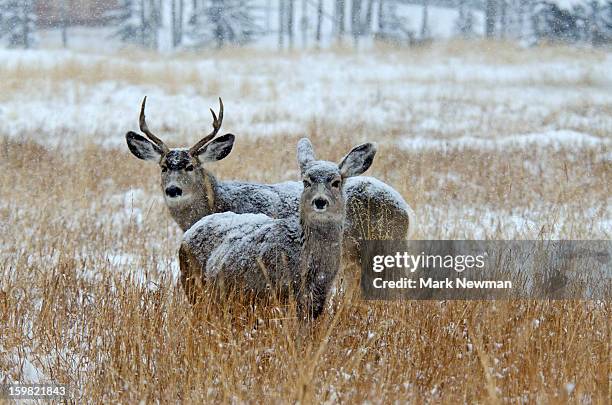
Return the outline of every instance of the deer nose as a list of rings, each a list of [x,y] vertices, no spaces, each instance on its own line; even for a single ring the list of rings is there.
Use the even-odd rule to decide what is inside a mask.
[[[178,187],[173,185],[174,186],[170,186],[165,189],[165,192],[168,197],[174,198],[178,197],[182,195],[182,189]]]
[[[328,201],[326,199],[320,198],[315,198],[312,203],[316,211],[322,211],[326,209],[328,205]]]

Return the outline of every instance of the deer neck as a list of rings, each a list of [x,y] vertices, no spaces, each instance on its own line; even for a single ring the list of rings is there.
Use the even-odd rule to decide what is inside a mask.
[[[300,255],[300,268],[302,276],[311,277],[317,277],[321,281],[325,280],[330,281],[324,284],[330,285],[337,273],[340,266],[341,254],[341,249],[343,234],[343,222],[309,223],[300,219],[302,234],[302,247]]]
[[[213,174],[200,167],[201,174],[198,178],[200,183],[196,185],[193,196],[183,204],[180,204],[169,208],[171,215],[184,232],[202,218],[216,212],[218,204],[217,198],[218,184],[217,180]]]

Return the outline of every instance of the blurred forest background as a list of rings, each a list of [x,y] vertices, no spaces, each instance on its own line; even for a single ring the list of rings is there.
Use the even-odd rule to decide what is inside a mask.
[[[403,46],[415,46],[443,38],[489,38],[516,41],[526,46],[547,42],[558,42],[592,46],[608,46],[612,41],[612,0],[407,0],[0,0],[0,39],[4,45],[13,48],[44,48],[47,42],[41,40],[41,33],[55,32],[59,46],[72,47],[83,27],[100,31],[97,40],[105,39],[161,51],[256,44],[283,49],[316,48],[338,44],[366,46],[374,41],[384,41]]]

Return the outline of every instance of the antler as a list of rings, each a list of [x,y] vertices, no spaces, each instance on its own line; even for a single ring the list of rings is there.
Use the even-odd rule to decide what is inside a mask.
[[[189,152],[193,155],[197,153],[199,149],[200,149],[208,142],[214,138],[219,131],[223,120],[224,108],[223,103],[221,98],[219,96],[219,106],[220,104],[219,112],[219,116],[216,115],[212,108],[210,110],[213,117],[213,131],[209,134],[203,138],[190,148]]]
[[[140,130],[154,143],[161,148],[161,150],[165,153],[169,152],[169,149],[162,140],[153,134],[148,128],[146,123],[145,112],[145,108],[147,97],[145,96],[142,103],[140,115],[139,120]]]

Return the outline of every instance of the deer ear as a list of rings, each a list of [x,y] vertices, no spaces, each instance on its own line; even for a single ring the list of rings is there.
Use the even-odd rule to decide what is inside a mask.
[[[228,156],[232,149],[236,137],[232,134],[225,134],[215,139],[206,145],[197,152],[197,155],[202,163],[208,162],[212,162],[221,160]]]
[[[306,165],[312,161],[316,160],[312,143],[310,141],[308,138],[303,138],[298,141],[297,148],[297,159],[301,170],[303,171]]]
[[[372,164],[376,151],[376,144],[372,143],[364,143],[354,148],[344,157],[339,165],[340,173],[343,178],[351,177],[359,175],[365,172]]]
[[[148,140],[142,136],[136,133],[130,131],[126,134],[126,138],[127,144],[132,154],[140,159],[145,160],[159,161],[159,160],[163,153],[159,147]]]

